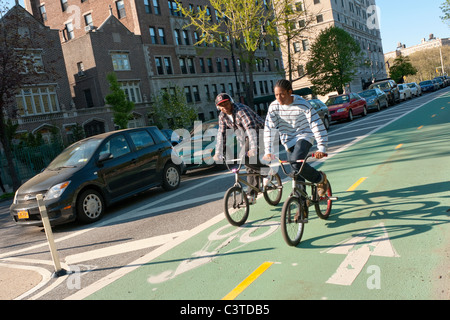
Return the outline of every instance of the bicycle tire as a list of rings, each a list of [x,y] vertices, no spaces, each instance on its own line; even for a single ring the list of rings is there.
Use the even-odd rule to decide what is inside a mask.
[[[263,193],[265,199],[267,203],[273,206],[274,206],[278,205],[281,200],[283,187],[280,176],[277,174],[273,175],[272,174],[272,179],[267,186],[268,187]]]
[[[289,197],[283,206],[281,214],[281,229],[283,237],[286,243],[290,246],[297,246],[300,242],[303,234],[304,228],[304,209],[302,204],[299,198],[294,196],[295,197]],[[298,213],[297,221],[296,222],[295,217]]]
[[[317,214],[319,218],[326,220],[330,215],[332,207],[332,200],[330,199],[332,196],[332,192],[331,185],[328,181],[328,189],[325,197],[319,197],[318,193],[316,196],[319,201],[318,203],[315,203],[315,207],[316,213]],[[317,189],[316,187],[316,191],[317,193]]]
[[[249,203],[245,191],[240,187],[234,186],[227,190],[224,197],[224,213],[226,217],[230,224],[236,226],[240,226],[245,223],[248,217],[249,213]]]

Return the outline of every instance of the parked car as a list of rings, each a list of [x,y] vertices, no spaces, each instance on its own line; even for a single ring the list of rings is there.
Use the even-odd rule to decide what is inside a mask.
[[[412,98],[412,93],[410,87],[405,84],[398,84],[398,87],[400,95],[400,99],[404,101]]]
[[[109,132],[87,138],[77,142],[68,147],[49,164],[46,169],[23,184],[17,191],[10,209],[10,214],[16,223],[22,225],[42,225],[39,209],[37,205],[36,195],[41,193],[44,197],[44,202],[52,225],[60,224],[72,221],[76,219],[86,223],[94,222],[100,219],[108,206],[118,201],[144,191],[152,187],[162,186],[166,190],[173,190],[179,187],[181,173],[183,169],[182,161],[173,154],[172,146],[157,127],[143,127]]]
[[[421,96],[422,94],[422,90],[420,86],[415,82],[411,82],[413,83],[407,83],[407,85],[411,90],[412,95],[416,97]]]
[[[367,108],[366,101],[357,94],[355,93],[349,93],[331,97],[324,103],[327,105],[330,112],[331,118],[333,121],[344,120],[352,121],[355,115],[360,115],[364,116],[367,115]]]
[[[428,92],[432,92],[436,90],[435,85],[431,80],[426,80],[419,83],[419,84],[421,88],[423,93]]]
[[[218,128],[218,120],[211,120],[209,121],[203,122],[201,128],[194,128],[190,133],[190,139],[185,137],[181,143],[173,148],[176,153],[183,161],[186,166],[186,170],[215,166],[216,164],[214,160],[216,140]],[[226,143],[228,150],[233,150],[235,157],[237,156],[239,148],[238,143],[234,135],[234,139],[227,139]]]
[[[375,89],[369,89],[358,93],[360,96],[366,100],[368,110],[374,109],[378,111],[380,111],[382,106],[387,108],[389,104],[388,99],[386,94],[378,88],[373,88]]]
[[[400,95],[396,82],[393,80],[386,80],[382,81],[376,82],[370,85],[368,89],[378,88],[385,92],[388,98],[389,104],[390,105],[394,105],[394,104],[399,102],[400,100]]]
[[[161,131],[167,139],[174,147],[182,141],[182,137],[181,137],[174,131],[170,129],[162,129]]]
[[[437,80],[433,79],[431,80],[434,85],[435,90],[439,90],[441,88],[440,84]]]
[[[446,87],[446,84],[443,78],[444,77],[436,77],[432,80],[434,80],[439,84],[439,88],[443,88]]]
[[[307,101],[313,106],[322,120],[326,129],[328,130],[330,126],[331,120],[331,116],[328,108],[325,103],[318,99],[312,99]]]

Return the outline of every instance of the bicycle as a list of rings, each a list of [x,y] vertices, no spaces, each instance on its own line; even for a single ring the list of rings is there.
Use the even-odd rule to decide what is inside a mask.
[[[235,226],[240,226],[246,222],[249,214],[249,200],[243,186],[244,185],[248,186],[249,190],[253,190],[256,194],[263,193],[265,199],[267,203],[274,206],[278,205],[281,199],[283,186],[279,175],[275,173],[264,176],[259,173],[241,173],[240,170],[242,166],[245,155],[238,159],[234,159],[225,161],[227,168],[235,174],[235,184],[227,190],[224,196],[224,212],[229,223]],[[249,177],[250,176],[259,177],[259,185],[256,187],[251,185],[243,178]],[[240,161],[237,168],[230,168],[229,163],[233,163],[236,161]]]
[[[275,158],[280,162],[283,172],[292,179],[292,191],[283,206],[281,213],[281,228],[283,237],[286,243],[291,246],[296,246],[300,243],[304,230],[304,226],[308,221],[308,207],[313,206],[314,205],[316,213],[320,219],[328,219],[332,208],[332,202],[338,199],[332,196],[332,190],[329,180],[328,183],[328,189],[324,197],[320,197],[317,190],[318,188],[317,183],[313,183],[304,181],[296,181],[296,177],[301,174],[304,165],[309,158],[314,157],[313,153],[310,157],[309,155],[303,160],[296,161],[303,164],[301,166],[297,173],[294,169],[288,173],[283,164],[288,163],[292,164],[291,162],[280,160],[279,158]],[[311,196],[308,195],[306,191],[306,186],[311,186]]]

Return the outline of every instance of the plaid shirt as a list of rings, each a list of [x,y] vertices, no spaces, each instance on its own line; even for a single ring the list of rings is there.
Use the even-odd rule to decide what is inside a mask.
[[[226,113],[221,112],[218,119],[219,126],[216,143],[216,153],[220,156],[222,156],[224,151],[224,142],[226,142],[226,133],[227,129],[233,129],[241,144],[241,147],[244,146],[246,136],[248,136],[249,142],[249,150],[258,150],[258,139],[259,129],[264,129],[264,120],[255,112],[246,105],[238,103],[234,103],[232,117],[234,121],[232,121]]]

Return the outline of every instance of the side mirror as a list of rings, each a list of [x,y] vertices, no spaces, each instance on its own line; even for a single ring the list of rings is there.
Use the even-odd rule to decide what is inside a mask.
[[[97,164],[100,165],[104,162],[104,161],[109,159],[112,158],[112,154],[108,152],[100,154],[99,159],[98,157]]]

